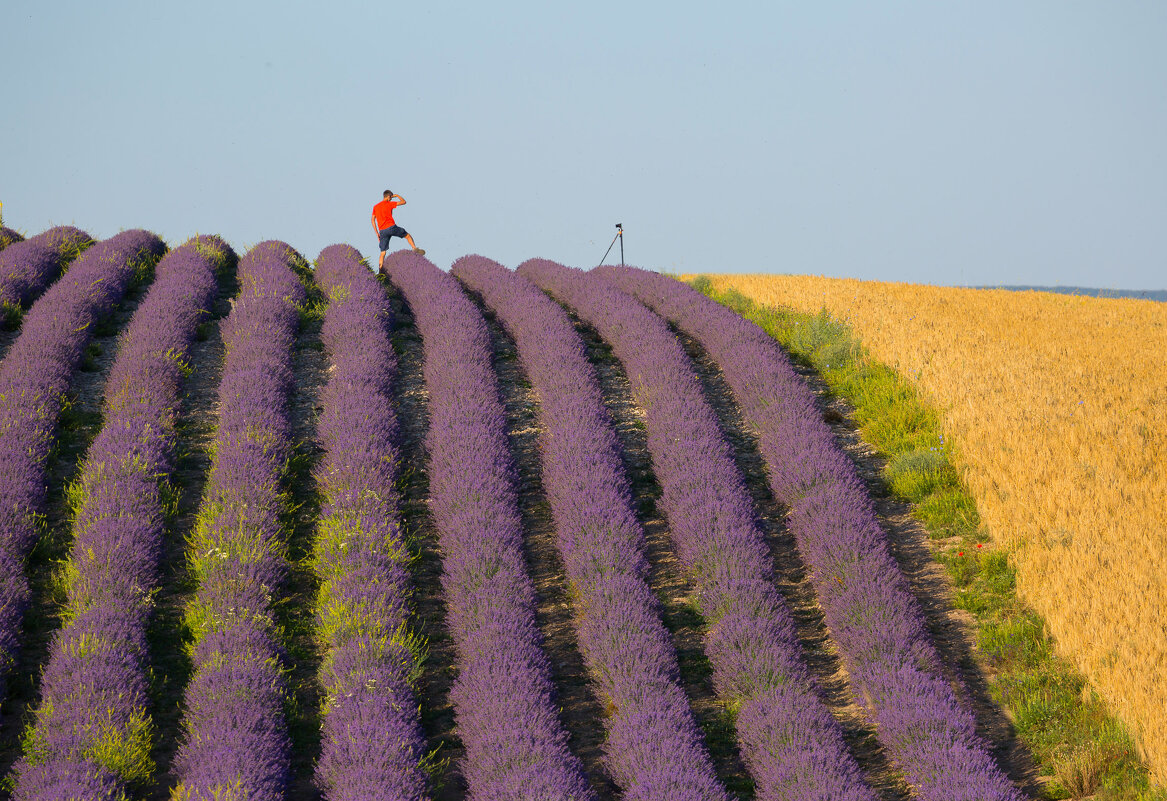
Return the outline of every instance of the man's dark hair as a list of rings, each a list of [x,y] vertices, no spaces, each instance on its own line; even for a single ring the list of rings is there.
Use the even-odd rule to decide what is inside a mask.
[[[389,190],[384,190],[383,196],[384,198],[388,198],[392,197],[393,193]]]

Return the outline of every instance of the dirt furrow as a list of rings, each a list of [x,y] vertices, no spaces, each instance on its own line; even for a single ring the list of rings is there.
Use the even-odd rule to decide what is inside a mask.
[[[153,671],[153,717],[157,732],[153,756],[158,766],[151,801],[164,801],[177,780],[172,774],[172,763],[180,740],[183,695],[191,673],[191,666],[185,650],[187,639],[182,623],[184,609],[195,589],[186,558],[187,537],[193,529],[211,461],[210,449],[217,429],[218,391],[223,369],[225,352],[220,329],[238,291],[237,275],[232,271],[220,280],[219,296],[190,351],[188,359],[191,371],[184,384],[184,399],[178,423],[178,436],[174,477],[174,509],[168,523],[161,568],[160,583],[149,633]]]
[[[645,532],[646,552],[650,565],[648,580],[661,605],[663,621],[670,632],[677,655],[682,684],[697,722],[704,734],[718,777],[731,793],[740,798],[752,797],[753,784],[739,755],[731,718],[714,694],[711,668],[703,648],[704,623],[696,608],[693,587],[675,553],[669,532],[667,520],[657,504],[662,492],[654,474],[648,449],[645,415],[633,399],[630,384],[621,364],[595,330],[571,314],[572,321],[585,344],[589,360],[596,370],[605,404],[612,418],[621,449],[621,456],[628,478],[637,517]]]
[[[6,356],[9,349],[19,336],[21,329],[20,327],[8,328],[0,321],[0,362]]]
[[[316,316],[302,321],[294,352],[293,371],[295,383],[289,409],[294,449],[287,480],[291,498],[288,549],[291,570],[276,614],[285,631],[284,645],[288,653],[288,690],[291,701],[288,723],[293,745],[292,757],[293,779],[288,798],[292,801],[313,801],[321,795],[314,782],[314,768],[320,752],[320,712],[323,692],[318,679],[322,646],[316,635],[315,600],[318,590],[318,580],[311,564],[320,501],[313,473],[324,452],[316,440],[317,419],[321,410],[320,396],[329,372],[328,356],[321,340],[322,319]]]
[[[774,580],[792,615],[803,657],[818,688],[820,697],[840,724],[849,749],[861,768],[865,780],[884,801],[908,801],[910,794],[876,737],[874,727],[854,700],[848,677],[832,641],[814,590],[793,538],[786,526],[786,508],[774,498],[768,482],[756,435],[746,424],[730,389],[719,368],[696,341],[671,326],[693,364],[705,397],[717,415],[722,434],[731,445],[737,467],[743,476],[754,506],[755,518],[770,550],[774,566]]]
[[[514,342],[475,296],[470,294],[486,317],[492,340],[492,360],[507,418],[508,437],[518,476],[519,501],[523,527],[526,562],[537,594],[537,620],[549,660],[561,710],[560,717],[569,734],[569,747],[580,758],[593,789],[601,801],[618,798],[618,791],[603,765],[604,715],[576,640],[572,600],[557,545],[557,535],[550,506],[542,486],[542,469],[539,442],[538,400],[522,368]]]
[[[402,459],[399,487],[402,501],[403,530],[414,558],[411,570],[414,588],[412,630],[426,639],[427,654],[418,688],[422,724],[433,766],[434,801],[457,801],[465,796],[465,783],[456,767],[464,752],[455,730],[454,712],[449,699],[449,692],[456,674],[456,656],[453,641],[448,631],[446,607],[441,585],[442,565],[437,532],[428,506],[429,486],[425,440],[429,424],[428,399],[423,372],[423,345],[407,303],[399,292],[389,289],[394,319],[393,343],[398,365],[394,389],[394,403],[398,418]]]

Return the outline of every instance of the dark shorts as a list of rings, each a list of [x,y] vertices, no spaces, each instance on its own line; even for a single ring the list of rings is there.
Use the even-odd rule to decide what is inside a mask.
[[[404,238],[408,235],[406,230],[398,225],[395,225],[388,228],[379,230],[380,251],[384,251],[388,250],[391,237],[397,237]]]

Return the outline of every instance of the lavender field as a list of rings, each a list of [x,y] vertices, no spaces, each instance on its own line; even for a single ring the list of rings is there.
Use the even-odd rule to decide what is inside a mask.
[[[328,246],[313,260],[274,239],[240,252],[210,235],[171,247],[138,229],[101,241],[62,227],[25,239],[6,237],[0,267],[0,796],[21,799],[521,801],[1021,801],[1033,792],[961,657],[936,631],[943,599],[922,597],[862,474],[824,414],[821,399],[762,330],[671,277],[622,266],[584,271],[536,258],[510,269],[477,254],[443,269],[411,251],[390,254],[379,277],[350,245]]]

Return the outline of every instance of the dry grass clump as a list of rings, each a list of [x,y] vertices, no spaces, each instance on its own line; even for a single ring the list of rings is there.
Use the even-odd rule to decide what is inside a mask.
[[[716,290],[734,289],[761,303],[816,313],[822,309],[849,323],[875,357],[907,375],[944,414],[944,428],[959,447],[956,457],[993,538],[1014,547],[1021,597],[1045,618],[1062,654],[1076,662],[1099,692],[1136,735],[1158,783],[1167,783],[1167,356],[1167,304],[1131,299],[1102,299],[1044,293],[962,289],[801,276],[711,276]]]

